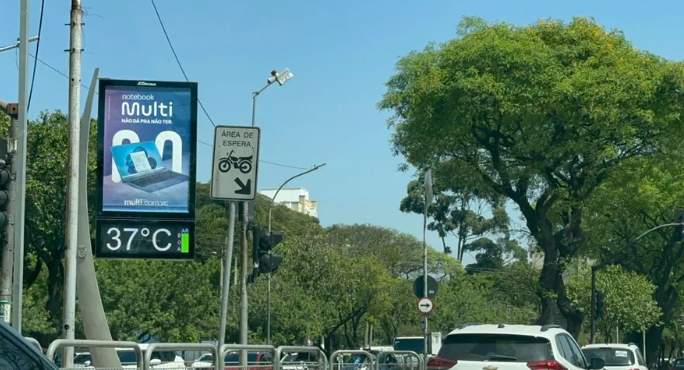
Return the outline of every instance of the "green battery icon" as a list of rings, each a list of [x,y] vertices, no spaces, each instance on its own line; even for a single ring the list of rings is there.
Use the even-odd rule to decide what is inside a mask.
[[[187,232],[183,232],[181,235],[181,252],[184,253],[189,253],[189,233]]]

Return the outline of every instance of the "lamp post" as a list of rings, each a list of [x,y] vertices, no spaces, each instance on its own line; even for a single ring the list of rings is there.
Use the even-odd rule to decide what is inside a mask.
[[[248,265],[250,255],[247,240],[247,236],[249,217],[249,209],[248,202],[243,202],[242,235],[242,265],[240,297],[240,343],[247,345],[248,327],[248,305],[247,282]],[[267,88],[275,82],[282,86],[291,79],[294,75],[288,68],[279,73],[273,70],[267,80],[267,84],[259,90],[252,93],[252,99],[253,101],[252,108],[251,126],[255,126],[256,120],[256,105],[258,96]],[[247,366],[247,351],[243,350],[240,353],[240,366]]]
[[[289,178],[278,188],[273,197],[270,204],[268,214],[268,234],[270,239],[272,228],[272,210],[275,203],[275,199],[282,188],[292,180],[314,171],[326,165],[326,163],[322,163],[324,164],[316,165],[308,170],[296,175]],[[268,273],[267,305],[267,345],[270,345],[271,341],[271,277],[271,273]]]

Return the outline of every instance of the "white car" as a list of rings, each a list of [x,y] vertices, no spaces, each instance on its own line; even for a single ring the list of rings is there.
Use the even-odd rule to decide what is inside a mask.
[[[604,360],[606,370],[648,370],[646,363],[638,347],[634,343],[628,344],[593,344],[582,347],[582,350],[586,357],[596,357]]]
[[[205,353],[199,358],[194,362],[192,364],[192,368],[195,369],[210,368],[214,367],[213,360],[213,355],[210,353]]]
[[[447,335],[437,356],[429,360],[427,366],[428,370],[601,370],[604,366],[603,360],[599,358],[586,359],[573,337],[558,325],[535,326],[531,325],[487,325],[465,324]]]
[[[150,363],[152,368],[157,369],[183,369],[186,367],[183,359],[172,351],[154,351]],[[116,351],[123,369],[137,369],[136,354],[134,350],[129,348],[115,348]],[[93,368],[91,356],[89,352],[83,352],[76,356],[74,359],[75,368]],[[149,345],[148,343],[139,344],[144,355]]]

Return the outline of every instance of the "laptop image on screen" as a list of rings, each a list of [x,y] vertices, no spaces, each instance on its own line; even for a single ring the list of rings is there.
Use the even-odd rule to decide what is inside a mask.
[[[167,169],[163,163],[161,156],[154,142],[140,142],[142,143],[127,144],[111,147],[112,156],[123,182],[135,188],[151,193],[182,183],[189,180],[188,176]]]

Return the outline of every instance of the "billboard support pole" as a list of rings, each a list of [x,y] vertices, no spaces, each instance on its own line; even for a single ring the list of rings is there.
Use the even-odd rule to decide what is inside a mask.
[[[65,281],[63,327],[63,338],[69,340],[74,339],[75,331],[76,287],[78,237],[79,172],[80,116],[80,98],[82,42],[81,38],[82,24],[82,12],[80,0],[71,0],[71,6],[69,64],[69,150],[67,188],[67,220],[65,266]],[[63,367],[68,368],[73,367],[74,347],[65,347],[63,357]]]
[[[79,306],[86,338],[92,340],[113,341],[107,322],[97,282],[93,259],[90,234],[90,224],[88,214],[88,194],[87,183],[90,125],[92,106],[98,78],[99,68],[96,68],[92,77],[84,111],[81,120],[79,161],[80,159],[79,178],[79,214],[77,276],[76,288],[78,296],[80,297]],[[114,348],[91,347],[90,352],[94,362],[98,367],[109,368],[121,368],[120,361]]]

